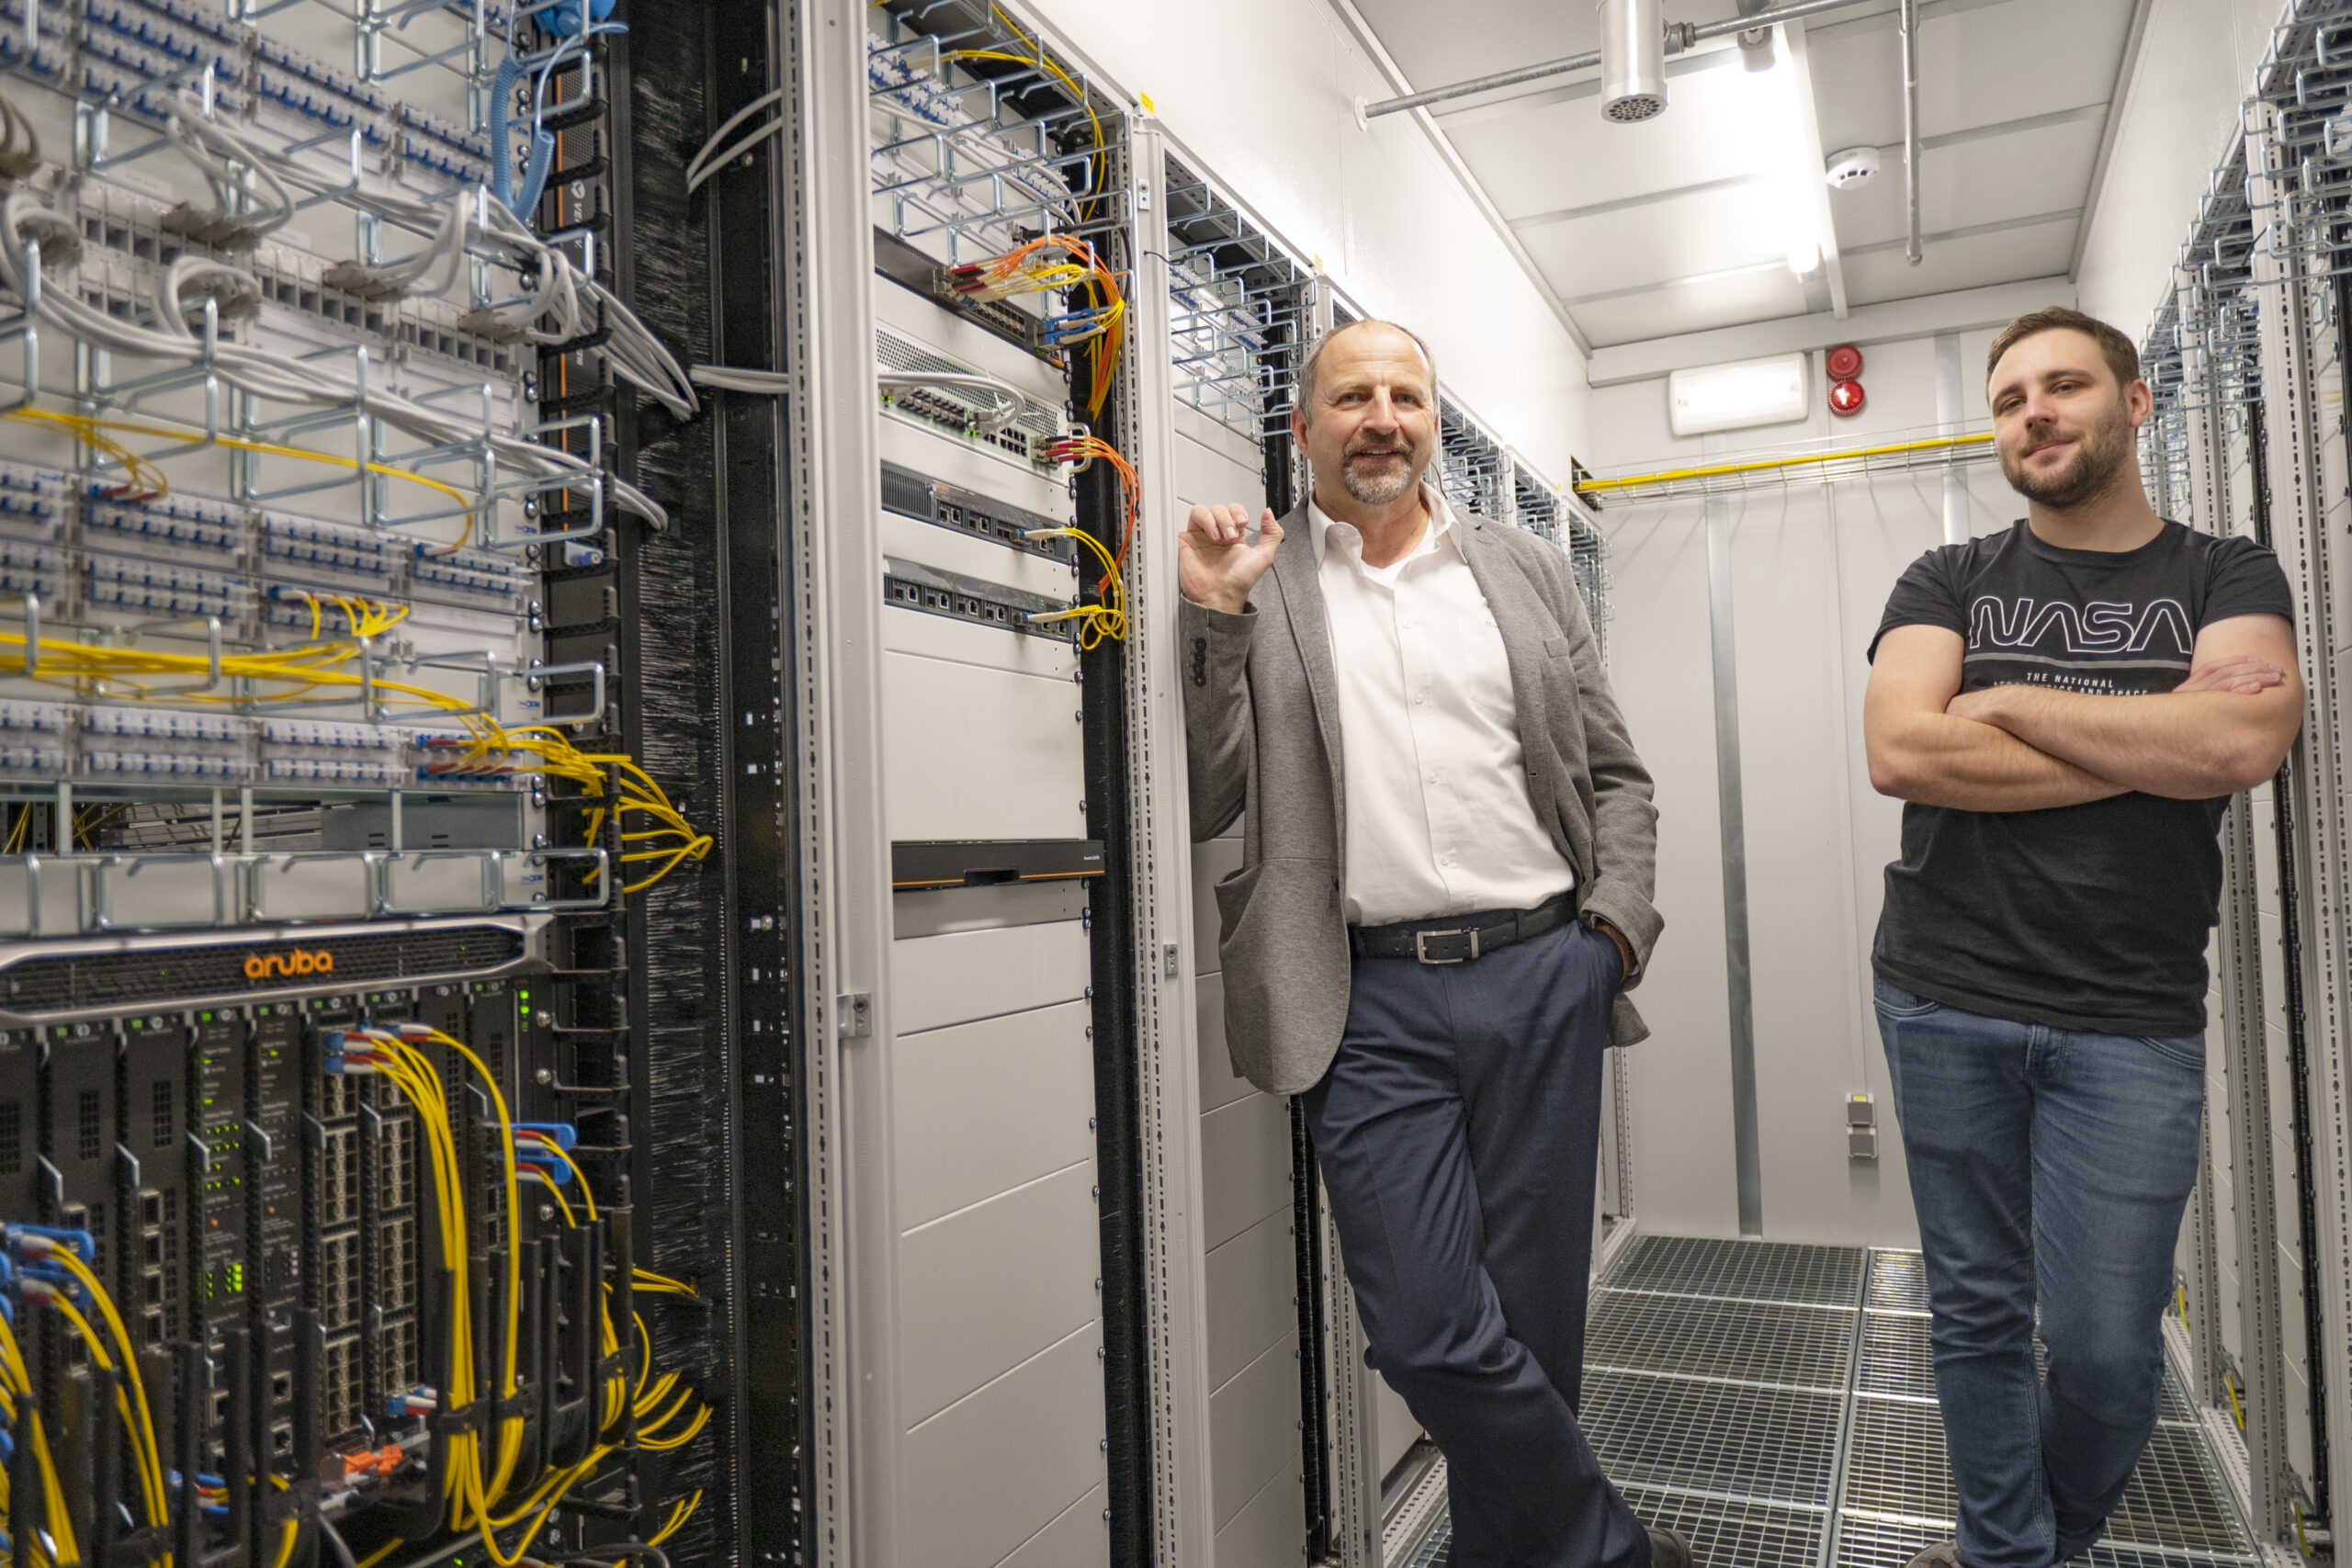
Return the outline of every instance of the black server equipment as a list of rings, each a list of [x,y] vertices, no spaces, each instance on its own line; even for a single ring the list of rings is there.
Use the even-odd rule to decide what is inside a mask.
[[[796,1301],[792,1102],[770,1098],[749,1201],[739,1076],[782,1078],[779,1033],[740,1046],[746,1006],[783,1018],[792,964],[727,940],[785,895],[719,874],[738,810],[721,609],[748,482],[774,532],[773,416],[741,410],[721,432],[684,367],[766,327],[775,242],[689,188],[689,154],[779,68],[767,6],[616,6],[614,0],[0,0],[0,1556],[45,1568],[430,1568],[442,1562],[800,1562],[797,1319],[773,1324],[746,1423],[743,1256],[760,1257],[764,1298]],[[737,210],[763,211],[764,147],[730,164]],[[782,733],[770,635],[758,641],[763,735]],[[772,471],[730,488],[721,462],[766,451]]]

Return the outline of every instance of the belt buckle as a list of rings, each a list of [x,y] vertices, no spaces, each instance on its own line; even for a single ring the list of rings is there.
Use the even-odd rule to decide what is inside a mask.
[[[1457,928],[1450,930],[1415,932],[1415,956],[1420,964],[1432,966],[1459,964],[1480,957],[1480,933],[1476,928]],[[1427,943],[1430,938],[1465,937],[1469,938],[1469,953],[1464,957],[1453,958],[1432,957],[1428,953]]]

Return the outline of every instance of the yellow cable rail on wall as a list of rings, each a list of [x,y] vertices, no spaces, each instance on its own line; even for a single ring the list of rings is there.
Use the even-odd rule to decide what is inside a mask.
[[[1993,435],[1989,432],[1921,439],[1871,446],[1664,470],[1648,474],[1580,480],[1573,487],[1578,494],[1626,500],[1665,500],[1744,491],[1801,480],[1823,482],[1856,477],[1946,468],[1991,457]]]

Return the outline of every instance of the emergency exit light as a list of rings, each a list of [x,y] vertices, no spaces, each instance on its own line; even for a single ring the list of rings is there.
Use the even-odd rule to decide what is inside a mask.
[[[1810,378],[1806,356],[1799,354],[1670,372],[1668,380],[1670,428],[1675,436],[1690,436],[1793,422],[1807,417]]]

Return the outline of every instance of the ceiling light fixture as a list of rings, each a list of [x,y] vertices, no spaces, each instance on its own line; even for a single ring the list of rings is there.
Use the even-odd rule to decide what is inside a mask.
[[[1674,436],[1684,437],[1804,420],[1808,414],[1810,377],[1806,355],[1797,354],[1669,372],[1668,378],[1669,425]]]
[[[1668,92],[1665,73],[1665,25],[1661,0],[1600,0],[1601,114],[1606,120],[1628,124],[1655,118],[1668,107]]]
[[[1768,179],[1774,222],[1779,226],[1785,263],[1792,274],[1802,278],[1820,267],[1824,250],[1817,217],[1815,156],[1801,116],[1810,111],[1803,97],[1783,25],[1770,28],[1770,63],[1768,69],[1742,73],[1738,79],[1747,100],[1747,113],[1762,173]]]

